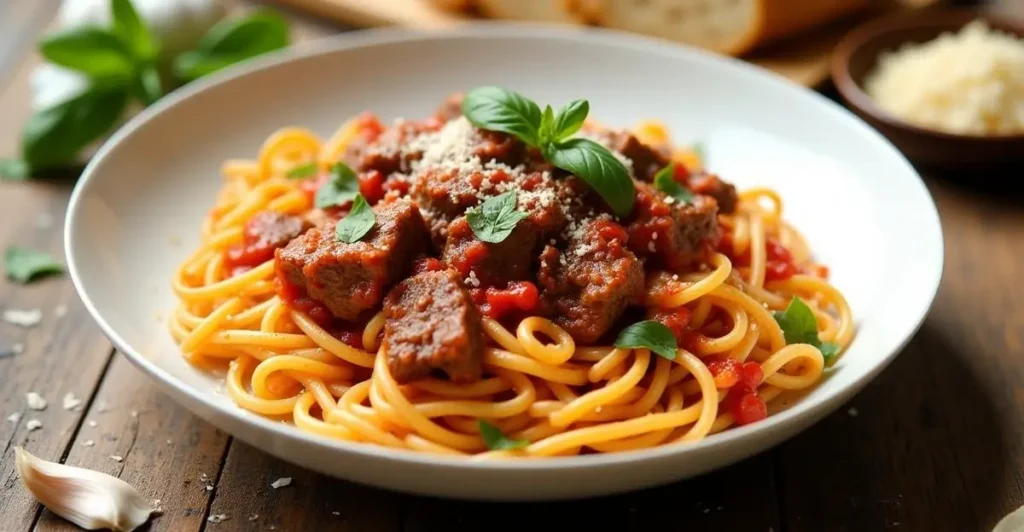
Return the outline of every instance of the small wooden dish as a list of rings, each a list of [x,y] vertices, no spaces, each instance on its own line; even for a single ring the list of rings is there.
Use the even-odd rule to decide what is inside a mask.
[[[917,164],[943,170],[957,171],[996,167],[1000,168],[1024,162],[1024,134],[989,136],[961,135],[915,126],[881,109],[863,89],[862,84],[867,75],[873,70],[881,54],[895,49],[907,42],[921,43],[934,39],[942,33],[957,31],[975,19],[985,19],[992,28],[1024,36],[1024,23],[981,10],[966,10],[944,9],[883,18],[867,23],[849,34],[837,45],[832,64],[832,77],[838,91],[849,107],[889,139],[910,159]]]

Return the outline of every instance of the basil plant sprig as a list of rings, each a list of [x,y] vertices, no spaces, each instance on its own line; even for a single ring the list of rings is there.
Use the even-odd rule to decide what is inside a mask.
[[[110,133],[122,120],[131,101],[136,100],[147,106],[157,101],[169,90],[233,64],[288,45],[289,35],[287,22],[272,10],[258,9],[240,17],[223,19],[212,27],[201,39],[196,50],[184,52],[176,57],[161,57],[162,46],[155,34],[149,29],[129,0],[110,0],[111,27],[88,26],[72,28],[45,35],[38,44],[40,53],[48,63],[73,71],[86,78],[83,87],[63,100],[36,111],[23,126],[20,160],[0,159],[0,178],[25,179],[37,173],[69,167],[86,147]]]
[[[514,136],[531,146],[538,148],[548,162],[581,178],[594,189],[619,217],[626,216],[632,211],[635,193],[634,185],[625,166],[604,146],[586,138],[572,137],[582,126],[589,112],[589,102],[585,100],[574,100],[555,113],[550,104],[542,111],[536,103],[515,92],[493,86],[484,86],[468,91],[462,102],[462,114],[474,125],[482,129],[503,132]]]

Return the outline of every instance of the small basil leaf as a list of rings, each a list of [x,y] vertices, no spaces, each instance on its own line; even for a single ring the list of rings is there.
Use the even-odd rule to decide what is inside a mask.
[[[28,179],[31,175],[31,170],[29,166],[25,161],[18,159],[0,159],[0,180],[23,180]]]
[[[551,106],[547,105],[542,114],[540,125],[538,129],[538,140],[541,145],[553,141],[555,136],[555,115]]]
[[[657,172],[654,178],[654,184],[656,189],[672,197],[678,202],[683,205],[692,203],[695,198],[694,194],[686,187],[677,182],[674,177],[675,171],[675,163],[671,163]]]
[[[342,205],[347,202],[355,199],[359,192],[359,181],[353,170],[343,163],[339,162],[335,164],[332,170],[333,177],[321,185],[315,196],[314,203],[317,208],[325,208]]]
[[[113,33],[125,43],[137,59],[143,62],[154,61],[159,53],[159,44],[152,34],[139,17],[130,0],[111,0],[111,4],[113,27]]]
[[[31,168],[42,169],[62,166],[72,162],[79,151],[108,132],[122,116],[128,100],[128,92],[121,88],[105,89],[93,88],[73,98],[51,107],[43,109],[32,115],[24,127],[22,135],[22,157]]]
[[[841,349],[841,346],[833,342],[822,342],[819,347],[824,359],[826,367],[831,365],[837,357]]]
[[[627,216],[632,210],[635,197],[635,187],[625,166],[609,151],[602,145],[585,138],[573,138],[558,144],[550,145],[545,149],[545,156],[553,165],[578,176],[590,185],[620,217]]]
[[[336,236],[338,240],[348,243],[353,243],[358,241],[366,235],[373,227],[375,223],[375,215],[373,211],[361,194],[356,194],[352,207],[348,215],[339,221],[336,226]]]
[[[172,67],[176,78],[186,82],[195,80],[227,67],[244,59],[233,56],[209,56],[199,52],[192,51],[183,53],[174,58]]]
[[[796,344],[807,344],[819,348],[825,360],[825,365],[829,366],[839,354],[841,348],[838,344],[831,342],[821,342],[818,332],[816,318],[811,308],[798,297],[794,297],[784,312],[774,312],[774,318],[782,330],[787,345]]]
[[[3,264],[7,277],[19,283],[27,283],[39,276],[63,272],[64,268],[63,264],[45,253],[25,248],[12,246],[6,248],[4,252]]]
[[[289,28],[285,19],[271,10],[261,9],[242,17],[224,19],[213,26],[201,40],[197,49],[209,55],[222,55],[250,57],[282,48],[289,44]]]
[[[560,110],[555,121],[553,132],[553,141],[557,142],[568,138],[577,132],[582,126],[589,113],[589,102],[586,100],[574,100]]]
[[[646,320],[632,325],[621,331],[615,342],[616,347],[629,349],[638,348],[646,348],[669,360],[675,360],[676,356],[677,344],[675,336],[668,327],[658,321]]]
[[[148,105],[154,103],[163,96],[163,91],[162,82],[158,71],[154,65],[145,65],[139,72],[139,87],[143,101]]]
[[[318,173],[318,166],[316,162],[309,162],[307,163],[298,165],[289,170],[285,175],[286,178],[291,179],[302,179],[314,176]]]
[[[80,27],[49,35],[43,38],[39,46],[41,54],[51,63],[81,72],[93,78],[130,78],[134,68],[134,60],[125,44],[116,36],[108,31],[93,27]]]
[[[462,112],[471,123],[482,129],[503,132],[514,136],[531,146],[539,146],[539,131],[543,115],[537,104],[517,93],[493,86],[485,86],[476,88],[468,92],[462,101]]]
[[[502,450],[513,450],[525,448],[529,445],[529,441],[518,439],[510,439],[496,426],[484,420],[478,420],[478,429],[485,444],[489,450],[501,451]]]
[[[517,199],[517,192],[513,189],[500,195],[488,198],[481,207],[468,210],[466,214],[467,221],[477,238],[482,241],[490,243],[500,243],[508,237],[522,219],[528,217],[527,213],[515,210]]]

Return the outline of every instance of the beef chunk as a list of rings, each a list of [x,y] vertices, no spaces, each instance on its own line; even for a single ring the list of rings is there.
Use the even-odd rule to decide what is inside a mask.
[[[244,226],[243,237],[244,241],[251,246],[277,248],[282,247],[301,234],[312,225],[299,216],[283,214],[275,211],[262,211],[251,217]]]
[[[336,318],[354,321],[364,311],[377,307],[381,302],[387,289],[409,271],[414,257],[427,249],[429,236],[424,222],[417,208],[408,201],[379,202],[373,209],[376,216],[376,224],[362,240],[350,244],[338,240],[335,235],[335,223],[312,228],[284,248],[277,251],[275,265],[279,277],[284,281],[305,291],[310,297],[326,306]]]
[[[535,227],[527,220],[522,220],[504,241],[497,243],[488,243],[477,239],[465,217],[459,217],[448,226],[447,239],[442,256],[443,261],[454,268],[464,279],[472,274],[475,281],[469,282],[483,287],[492,286],[503,286],[510,281],[528,279],[533,258],[533,251],[537,241],[538,233]]]
[[[456,273],[450,270],[422,272],[401,282],[387,296],[384,304],[385,320],[383,347],[390,371],[397,382],[404,383],[427,377],[435,369],[443,370],[453,382],[473,382],[481,377],[484,340],[479,312],[467,292],[461,285]]]
[[[666,202],[667,197],[648,183],[636,182],[636,202],[629,226],[629,246],[638,256],[645,257],[651,265],[677,272],[685,271],[691,267],[698,254],[701,242],[714,235],[717,230],[717,202],[710,196],[696,196],[692,203],[684,205],[674,201]]]
[[[413,163],[422,157],[423,151],[415,148],[410,141],[417,136],[435,131],[438,127],[438,123],[414,121],[401,121],[385,129],[380,134],[369,138],[359,136],[347,149],[344,159],[356,172],[363,173],[373,171],[381,172],[385,177],[397,172],[408,173]]]
[[[720,179],[717,175],[704,173],[696,175],[690,177],[689,184],[694,192],[712,197],[717,201],[720,212],[729,214],[734,212],[738,201],[738,196],[735,186]]]
[[[656,173],[670,162],[670,153],[642,143],[637,137],[628,131],[607,129],[594,131],[589,133],[600,143],[612,150],[620,153],[632,163],[634,176],[638,179],[652,181]]]
[[[540,257],[541,262],[538,279],[546,309],[554,315],[554,321],[568,332],[581,344],[594,344],[609,330],[629,305],[641,303],[644,293],[644,270],[638,258],[625,247],[626,231],[618,224],[605,220],[591,220],[583,222],[582,230],[574,231],[566,251],[560,251],[552,246],[546,246]]]

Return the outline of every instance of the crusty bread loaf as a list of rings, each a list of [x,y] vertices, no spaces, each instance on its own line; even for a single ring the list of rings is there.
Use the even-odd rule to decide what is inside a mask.
[[[664,38],[732,55],[742,54],[763,43],[835,20],[871,4],[875,0],[433,0],[434,4],[451,7],[457,3],[463,9],[475,8],[484,15],[499,19],[544,22],[584,23]]]
[[[591,23],[616,29],[664,38],[732,55],[742,54],[765,42],[834,20],[869,5],[871,0],[570,0],[569,8]]]

